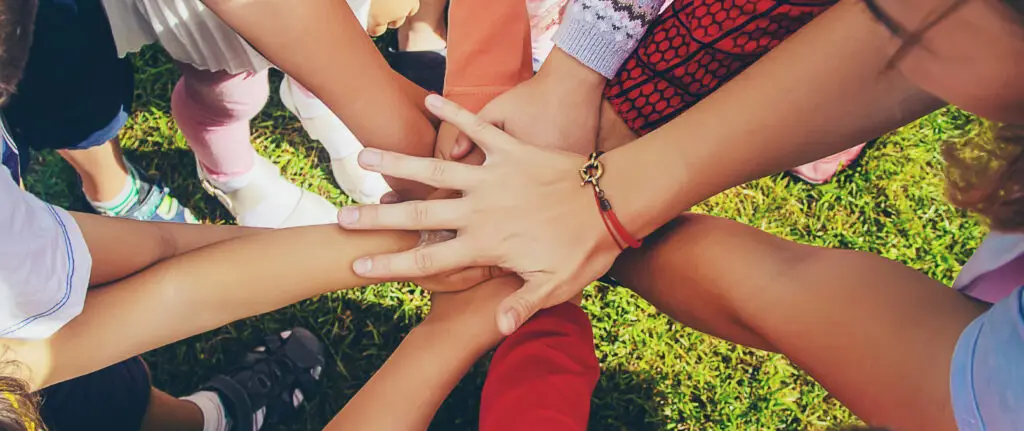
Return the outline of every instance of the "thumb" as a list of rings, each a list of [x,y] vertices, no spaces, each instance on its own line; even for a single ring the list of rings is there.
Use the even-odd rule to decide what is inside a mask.
[[[475,145],[473,143],[469,137],[460,131],[456,137],[455,142],[450,152],[445,159],[448,160],[458,161],[466,157],[472,150]]]
[[[544,302],[550,290],[550,286],[544,286],[534,282],[527,281],[522,287],[507,297],[499,304],[497,312],[497,322],[499,330],[503,335],[507,336],[513,333],[536,312],[548,305]]]
[[[467,157],[473,151],[476,146],[468,135],[460,130],[455,139],[455,142],[451,151],[448,155],[447,160],[461,160]],[[481,120],[491,124],[500,129],[504,130],[504,120],[499,118],[493,118],[486,106],[478,115]]]

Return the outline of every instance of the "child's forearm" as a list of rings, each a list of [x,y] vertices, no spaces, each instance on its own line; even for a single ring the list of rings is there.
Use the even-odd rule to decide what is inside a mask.
[[[730,220],[700,215],[685,215],[644,244],[644,248],[624,254],[613,268],[613,275],[677,321],[733,341],[782,352],[821,383],[832,394],[866,422],[895,429],[918,430],[949,429],[949,359],[962,329],[985,308],[909,267],[869,253],[821,248],[797,244]]]
[[[120,279],[149,267],[163,260],[215,243],[263,231],[263,229],[224,225],[191,225],[187,224],[148,222],[99,216],[90,214],[71,212],[83,236],[93,260],[90,281],[91,286],[101,285]]]
[[[12,349],[7,359],[21,361],[31,372],[29,379],[35,388],[43,387],[96,370],[113,363],[239,319],[270,311],[321,293],[360,286],[376,282],[357,277],[351,270],[353,260],[368,253],[394,252],[414,247],[419,239],[418,233],[384,232],[361,233],[345,231],[332,225],[270,231],[218,243],[159,263],[133,276],[89,292],[83,312],[49,339],[25,342],[5,340]]]
[[[346,123],[365,146],[425,156],[433,152],[434,128],[422,103],[426,93],[391,70],[358,22],[344,0],[306,0],[299,2],[287,0],[203,0],[206,5],[269,60],[313,92]]]
[[[505,276],[482,284],[467,291],[434,295],[432,309],[425,322],[413,329],[383,366],[330,423],[325,430],[424,430],[450,392],[479,357],[496,344],[501,338],[493,314],[494,307],[508,294],[522,285],[520,278]],[[394,406],[403,406],[399,412]]]

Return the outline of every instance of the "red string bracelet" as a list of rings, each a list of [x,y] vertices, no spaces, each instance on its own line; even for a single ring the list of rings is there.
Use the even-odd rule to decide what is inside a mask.
[[[621,250],[628,248],[639,248],[643,242],[632,236],[619,220],[599,183],[599,179],[603,174],[603,166],[598,159],[603,153],[599,151],[591,153],[586,163],[580,168],[579,172],[583,181],[580,186],[592,185],[596,202],[606,228]]]

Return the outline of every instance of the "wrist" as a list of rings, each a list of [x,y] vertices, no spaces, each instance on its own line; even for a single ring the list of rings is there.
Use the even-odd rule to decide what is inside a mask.
[[[481,319],[463,319],[440,316],[431,313],[413,330],[421,336],[434,338],[451,340],[459,344],[459,350],[465,351],[466,355],[475,358],[485,353],[496,346],[503,338],[494,321],[493,312],[488,314],[486,322]]]
[[[697,187],[687,174],[690,170],[681,162],[670,157],[671,152],[665,152],[655,147],[638,145],[641,141],[609,152],[602,157],[605,171],[601,184],[607,198],[614,207],[617,216],[625,230],[636,239],[642,239],[687,210],[695,203],[692,198]]]
[[[556,88],[570,88],[577,92],[600,95],[608,79],[559,48],[555,47],[545,61],[535,78],[545,83],[550,83]]]

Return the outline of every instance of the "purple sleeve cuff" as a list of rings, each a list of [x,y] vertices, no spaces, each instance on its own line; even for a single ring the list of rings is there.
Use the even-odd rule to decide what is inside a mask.
[[[560,27],[554,39],[557,46],[565,52],[607,78],[612,78],[625,60],[636,48],[640,39],[659,12],[666,0],[572,0],[566,11]]]

